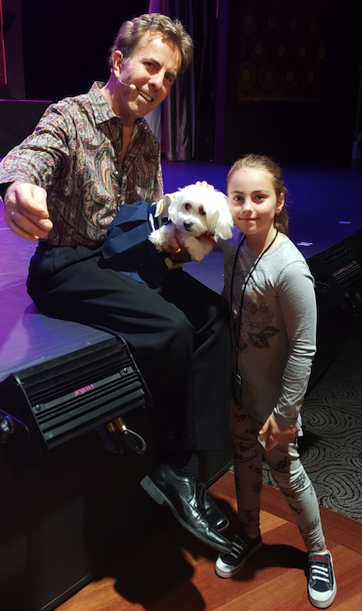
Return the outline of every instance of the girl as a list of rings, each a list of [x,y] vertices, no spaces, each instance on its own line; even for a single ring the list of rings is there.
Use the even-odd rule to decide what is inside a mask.
[[[270,158],[249,154],[234,164],[227,177],[227,193],[235,227],[232,239],[223,243],[225,284],[223,292],[229,303],[233,324],[234,353],[233,396],[231,411],[231,427],[235,456],[235,477],[238,511],[239,528],[232,545],[232,552],[218,556],[215,568],[217,575],[226,578],[236,575],[251,555],[261,548],[262,542],[259,527],[260,501],[262,486],[262,458],[264,457],[279,488],[284,495],[295,518],[308,553],[309,567],[308,595],[313,605],[319,608],[327,608],[336,596],[336,585],[331,554],[326,547],[321,524],[318,502],[313,486],[300,461],[296,437],[301,434],[300,410],[307,387],[316,342],[316,307],[313,280],[305,259],[288,237],[288,218],[284,203],[286,191],[280,169]]]

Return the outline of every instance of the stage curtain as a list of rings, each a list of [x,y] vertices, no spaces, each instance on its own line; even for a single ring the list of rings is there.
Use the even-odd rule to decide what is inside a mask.
[[[162,136],[162,150],[169,161],[187,161],[195,158],[196,142],[196,103],[200,96],[201,81],[195,85],[195,62],[193,61],[190,66],[176,81],[169,96],[165,101],[163,105]],[[198,55],[199,59],[198,63],[202,66],[205,42],[207,38],[210,23],[215,19],[215,1],[211,0],[149,0],[149,13],[158,12],[180,20],[186,28],[195,43],[195,56]]]
[[[6,84],[7,80],[6,70],[5,51],[3,32],[3,21],[2,4],[2,0],[0,0],[0,85]]]

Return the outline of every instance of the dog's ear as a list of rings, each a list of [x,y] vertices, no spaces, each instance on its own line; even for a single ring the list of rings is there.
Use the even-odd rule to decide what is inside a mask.
[[[233,222],[229,206],[227,197],[223,193],[219,192],[215,192],[215,196],[217,197],[218,209],[218,220],[215,229],[215,235],[223,239],[228,239],[232,237],[232,230]]]
[[[165,219],[166,216],[168,220],[172,220],[170,217],[170,210],[178,196],[179,192],[175,192],[173,193],[165,194],[163,198],[163,201],[164,207],[162,215]]]
[[[170,197],[171,199],[168,208],[168,218],[171,222],[176,223],[177,218],[179,210],[179,207],[182,200],[182,190],[179,190],[179,191],[171,194]]]

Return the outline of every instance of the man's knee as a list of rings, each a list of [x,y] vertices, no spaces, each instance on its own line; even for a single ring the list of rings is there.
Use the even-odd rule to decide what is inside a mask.
[[[176,315],[174,314],[163,321],[163,332],[169,336],[169,343],[175,343],[183,345],[189,344],[190,345],[194,343],[195,329],[184,313],[180,311]]]

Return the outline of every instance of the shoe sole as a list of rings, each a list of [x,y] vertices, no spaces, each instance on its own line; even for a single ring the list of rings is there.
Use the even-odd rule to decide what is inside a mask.
[[[309,600],[312,605],[317,608],[321,609],[325,609],[329,607],[334,601],[337,593],[337,586],[330,598],[326,601],[320,601],[314,600],[308,591],[308,594]]]
[[[246,563],[253,554],[260,550],[263,544],[262,540],[258,545],[251,549],[249,553],[239,565],[230,571],[227,572],[217,567],[217,563],[215,566],[215,573],[220,577],[225,579],[230,578],[237,574],[245,565]]]
[[[177,521],[191,534],[196,538],[211,547],[223,553],[230,553],[231,549],[230,546],[224,546],[212,542],[206,537],[204,537],[199,533],[190,529],[189,525],[184,522],[177,512],[172,504],[164,494],[148,476],[145,476],[140,483],[141,487],[149,494],[154,501],[160,505],[166,503],[172,512]]]

